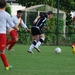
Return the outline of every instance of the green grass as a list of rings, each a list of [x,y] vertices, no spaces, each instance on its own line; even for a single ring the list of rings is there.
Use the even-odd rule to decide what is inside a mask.
[[[28,45],[15,45],[14,47],[15,51],[7,51],[6,49],[6,52],[7,58],[10,64],[14,66],[13,67],[11,70],[7,71],[5,69],[1,60],[0,61],[0,75],[74,75],[75,73],[75,54],[72,54],[71,47],[69,46],[59,46],[62,50],[61,54],[57,54],[54,52],[54,48],[55,50],[56,46],[40,46],[41,52],[42,53],[38,53],[34,48],[33,52],[34,50],[34,54],[29,54],[27,51],[29,47]]]

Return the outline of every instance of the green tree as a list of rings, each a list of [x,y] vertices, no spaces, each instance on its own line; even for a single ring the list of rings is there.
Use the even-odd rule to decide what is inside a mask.
[[[43,4],[47,4],[53,7],[56,7],[57,9],[57,0],[35,0],[37,1],[33,0],[29,1],[31,0],[17,0],[19,3],[20,4],[24,6],[29,7],[34,5]],[[71,10],[75,10],[75,0],[59,0],[60,5],[60,9],[66,12],[70,12]]]
[[[10,15],[11,13],[11,8],[8,3],[6,6],[5,12],[6,10]]]
[[[75,1],[73,0],[60,0],[60,9],[61,9],[67,12],[68,14],[71,10],[75,10]]]
[[[33,0],[29,1],[31,0],[17,0],[19,3],[20,4],[24,6],[29,7],[34,5],[43,4],[47,4],[52,6],[56,6],[55,5],[56,0],[35,0],[37,1]]]

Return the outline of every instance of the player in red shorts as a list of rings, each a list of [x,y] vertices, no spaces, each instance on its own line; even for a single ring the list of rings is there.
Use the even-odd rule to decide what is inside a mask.
[[[17,28],[14,24],[11,19],[11,17],[5,10],[6,5],[6,1],[4,0],[0,0],[0,57],[4,65],[6,70],[9,70],[10,68],[10,66],[7,60],[5,52],[6,44],[6,23],[9,23],[11,27],[15,28],[16,30]]]
[[[7,40],[6,47],[8,50],[12,50],[12,48],[18,40],[18,35],[16,30],[11,27],[7,24],[7,32],[9,36],[10,34],[10,40]],[[8,45],[9,45],[9,46],[8,47]],[[13,51],[14,51],[14,50],[13,49]]]
[[[5,47],[9,50],[12,50],[12,47],[16,44],[14,43],[18,42],[18,32],[17,32],[10,27],[8,27],[9,34],[11,38],[8,42],[7,40],[7,47]],[[18,15],[12,16],[12,20],[16,27],[17,25],[18,29],[20,25],[25,29],[30,32],[30,30],[23,21],[21,17],[22,17],[22,12],[23,11],[19,10],[18,9],[17,14]]]

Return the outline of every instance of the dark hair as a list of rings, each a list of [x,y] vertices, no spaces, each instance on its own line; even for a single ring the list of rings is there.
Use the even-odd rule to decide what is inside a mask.
[[[53,12],[52,11],[48,11],[49,12],[46,14],[50,15],[48,14],[53,14]]]
[[[6,5],[6,1],[4,0],[0,0],[0,8],[4,8]]]
[[[22,13],[22,11],[20,10],[18,10],[17,13]]]

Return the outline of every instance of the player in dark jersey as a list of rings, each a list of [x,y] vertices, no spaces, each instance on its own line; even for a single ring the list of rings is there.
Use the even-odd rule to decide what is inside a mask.
[[[45,23],[48,18],[52,18],[53,14],[53,13],[54,12],[50,11],[47,13],[42,13],[38,16],[37,17],[34,21],[34,24],[32,25],[31,32],[33,39],[34,39],[28,51],[29,53],[33,53],[32,49],[35,48],[39,53],[40,51],[40,49],[38,48],[45,39],[45,36],[42,30],[41,29],[43,28],[47,30],[48,30],[48,27],[45,26]]]

